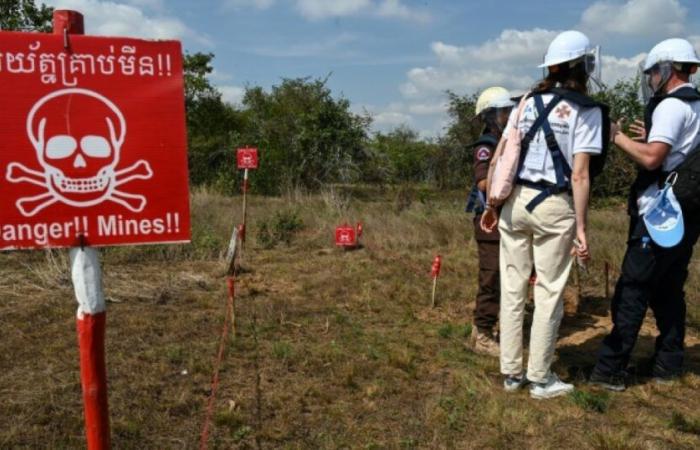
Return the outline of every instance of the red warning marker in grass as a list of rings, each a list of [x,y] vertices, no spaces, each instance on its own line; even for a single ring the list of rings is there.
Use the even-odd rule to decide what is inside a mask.
[[[440,255],[436,255],[432,262],[431,271],[431,275],[433,279],[433,285],[431,301],[431,306],[434,308],[436,304],[435,299],[436,292],[437,280],[440,274],[442,260]]]
[[[353,248],[357,246],[357,239],[358,237],[356,229],[349,225],[345,224],[337,227],[335,231],[335,242],[336,246],[348,248]]]

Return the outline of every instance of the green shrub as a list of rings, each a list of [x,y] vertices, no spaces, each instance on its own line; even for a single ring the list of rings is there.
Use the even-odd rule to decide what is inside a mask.
[[[278,211],[272,218],[258,222],[257,241],[263,248],[269,249],[273,248],[282,242],[289,247],[295,234],[303,228],[303,222],[297,211],[287,211]]]

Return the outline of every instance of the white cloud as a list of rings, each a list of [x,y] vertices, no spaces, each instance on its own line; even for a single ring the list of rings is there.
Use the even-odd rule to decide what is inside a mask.
[[[413,121],[410,115],[404,113],[393,111],[384,111],[372,115],[373,123],[382,128],[394,128],[401,125],[408,124]]]
[[[678,0],[628,0],[624,2],[607,0],[601,0],[593,4],[584,11],[581,21],[581,28],[595,34],[602,33],[634,36],[653,37],[670,37],[682,34],[685,29],[686,8],[682,6]]]
[[[76,10],[82,13],[85,18],[86,33],[95,35],[136,37],[156,39],[191,39],[202,45],[211,46],[211,41],[205,36],[186,26],[182,21],[175,17],[162,15],[152,16],[145,14],[141,8],[130,4],[93,0],[44,0],[47,5],[59,8]],[[149,3],[156,6],[158,2],[141,0],[142,4]]]
[[[407,108],[410,113],[416,115],[430,115],[441,114],[447,112],[448,106],[447,102],[443,101],[432,103],[429,102],[425,103],[413,103],[409,104]]]
[[[559,32],[536,28],[535,29],[522,31],[520,30],[506,29],[496,38],[475,46],[473,45],[461,47],[445,44],[441,42],[435,42],[431,46],[433,52],[441,63],[449,65],[469,65],[475,63],[486,63],[533,64],[542,58],[550,41],[556,36]]]
[[[263,10],[268,9],[275,4],[275,0],[224,0],[223,4],[225,8],[238,9],[247,7],[251,7],[256,9]]]
[[[361,15],[367,15],[388,18],[395,18],[419,22],[428,22],[431,17],[425,10],[420,10],[409,7],[398,0],[296,0],[296,9],[307,19],[314,20]]]
[[[221,92],[223,101],[232,104],[236,105],[240,105],[245,94],[245,89],[241,87],[237,86],[229,85],[220,85],[215,87]]]
[[[297,0],[296,7],[303,16],[312,19],[322,19],[330,17],[338,17],[356,14],[374,5],[370,0],[335,0],[331,1],[325,0]]]
[[[426,22],[430,21],[431,17],[426,11],[421,11],[412,9],[401,3],[400,0],[384,0],[380,5],[379,3],[376,13],[378,15],[384,17],[398,18],[420,22]]]
[[[406,102],[401,109],[397,109],[392,112],[406,114],[425,128],[422,132],[439,132],[437,119],[446,117],[444,111],[419,108],[419,104],[438,104],[445,99],[444,91],[449,89],[461,94],[476,93],[488,86],[501,85],[518,94],[530,88],[542,74],[536,67],[543,57],[549,44],[559,31],[536,28],[529,30],[504,30],[498,36],[476,45],[459,46],[439,41],[431,44],[434,62],[430,65],[410,69],[399,89]],[[596,41],[614,39],[612,36],[665,38],[687,34],[686,16],[687,11],[678,0],[599,0],[585,10],[576,28],[584,30]],[[633,56],[621,57],[607,54],[602,56],[602,81],[610,87],[621,80],[636,77],[639,63],[646,57],[644,52]],[[700,35],[695,34],[688,39],[700,49]],[[431,111],[435,120],[430,121]]]
[[[136,7],[145,8],[157,11],[161,11],[165,10],[165,0],[126,0],[126,3],[136,6]]]
[[[637,55],[629,58],[619,58],[608,55],[602,55],[602,75],[603,81],[607,86],[613,86],[618,80],[633,78],[637,75],[640,62],[646,57],[646,53],[641,53]]]
[[[700,49],[700,35],[694,35],[689,37],[688,38],[688,39],[695,48],[698,53],[700,54],[700,52],[698,52],[698,49]]]
[[[497,38],[489,40],[479,45],[458,46],[437,42],[431,43],[431,49],[437,60],[437,65],[413,68],[407,72],[407,81],[400,86],[401,93],[408,99],[439,97],[444,96],[444,90],[451,90],[461,93],[473,92],[489,86],[498,85],[521,91],[526,89],[534,83],[537,63],[542,60],[543,55],[550,41],[556,36],[557,32],[537,28],[532,30],[504,30]]]
[[[359,40],[358,36],[350,33],[342,33],[327,39],[320,38],[312,42],[296,43],[291,44],[287,43],[277,46],[262,46],[251,49],[252,52],[261,56],[286,58],[293,57],[317,57],[321,56],[342,57],[349,57],[356,56],[351,50],[342,49],[345,45]]]

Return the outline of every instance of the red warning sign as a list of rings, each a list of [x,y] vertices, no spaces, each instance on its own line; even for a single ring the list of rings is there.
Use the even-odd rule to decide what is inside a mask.
[[[64,36],[38,33],[0,32],[0,84],[4,92],[0,99],[0,211],[0,249],[62,247],[79,245],[81,234],[86,245],[97,246],[153,243],[186,242],[190,240],[190,224],[182,54],[180,42],[70,35],[68,48],[64,47]]]
[[[335,235],[335,240],[336,246],[349,247],[355,247],[357,244],[357,236],[355,228],[351,226],[347,225],[343,225],[336,228]]]
[[[237,151],[237,165],[238,169],[258,169],[258,148],[238,148]]]

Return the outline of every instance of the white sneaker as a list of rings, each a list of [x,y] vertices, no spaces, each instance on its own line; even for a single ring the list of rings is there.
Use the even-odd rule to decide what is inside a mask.
[[[568,383],[562,382],[557,375],[550,371],[547,381],[543,383],[532,383],[530,390],[530,397],[537,399],[548,399],[568,394],[574,390],[574,386]]]
[[[515,392],[526,384],[527,380],[524,375],[517,376],[515,375],[508,375],[504,380],[503,384],[505,392]]]

